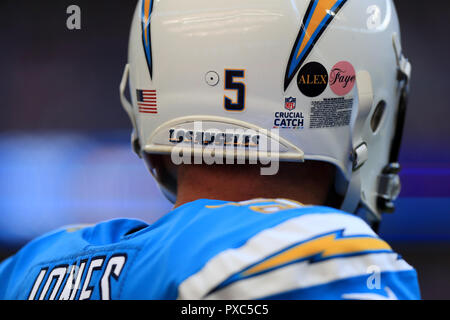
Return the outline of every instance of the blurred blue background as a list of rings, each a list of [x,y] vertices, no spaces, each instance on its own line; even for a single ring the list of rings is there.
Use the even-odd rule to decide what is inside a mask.
[[[1,69],[0,92],[0,260],[11,254],[32,238],[64,225],[76,223],[92,223],[117,217],[131,217],[153,222],[170,210],[171,206],[161,194],[144,165],[132,152],[129,145],[130,125],[126,115],[121,108],[118,96],[118,86],[127,57],[128,32],[136,1],[122,0],[23,1],[1,0],[0,5]],[[435,0],[432,7],[424,1],[397,0],[396,4],[402,25],[404,51],[413,63],[412,91],[401,156],[403,188],[396,214],[385,215],[380,234],[418,270],[424,299],[450,299],[450,107],[448,91],[449,61],[450,1]],[[66,8],[71,4],[78,4],[82,10],[82,30],[70,32],[66,27]]]

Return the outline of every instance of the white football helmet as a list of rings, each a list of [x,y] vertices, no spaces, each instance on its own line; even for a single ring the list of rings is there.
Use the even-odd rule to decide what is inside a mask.
[[[129,44],[129,59],[120,88],[122,103],[134,126],[132,138],[133,146],[138,155],[169,154],[182,138],[172,136],[175,130],[194,133],[193,121],[202,121],[203,133],[209,130],[244,129],[277,130],[278,136],[267,133],[269,139],[276,139],[279,144],[278,158],[282,161],[325,161],[337,167],[336,191],[345,198],[341,208],[348,212],[355,212],[360,208],[367,209],[373,222],[380,221],[381,213],[393,211],[393,203],[400,191],[398,156],[403,125],[411,66],[401,51],[398,17],[392,0],[192,0],[188,1],[168,0],[140,0],[134,15]],[[161,189],[173,201],[176,197],[176,186],[173,179],[157,176]],[[124,95],[128,79],[131,93],[131,104]]]

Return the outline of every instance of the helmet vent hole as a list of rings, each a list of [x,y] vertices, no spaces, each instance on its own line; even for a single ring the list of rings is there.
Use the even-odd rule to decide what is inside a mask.
[[[383,99],[382,101],[380,101],[376,107],[371,119],[371,128],[374,134],[378,129],[379,129],[382,122],[383,118],[386,108],[386,103]]]

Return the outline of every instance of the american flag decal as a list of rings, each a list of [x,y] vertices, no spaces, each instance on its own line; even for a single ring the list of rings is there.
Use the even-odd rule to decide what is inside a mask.
[[[137,90],[137,101],[139,108],[139,112],[142,113],[152,114],[156,114],[158,113],[157,106],[157,95],[156,90]]]

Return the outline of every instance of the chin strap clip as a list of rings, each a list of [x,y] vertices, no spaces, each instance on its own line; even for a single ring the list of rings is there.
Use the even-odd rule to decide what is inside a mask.
[[[401,189],[401,184],[399,174],[401,167],[399,163],[391,163],[384,169],[382,173],[379,177],[378,186],[378,196],[377,203],[378,207],[381,212],[389,213],[393,213],[395,210],[395,206],[394,202],[398,197],[400,193]]]
[[[401,47],[399,39],[397,33],[394,33],[393,38],[393,44],[394,50],[396,57],[398,70],[397,79],[400,83],[404,83],[408,84],[409,80],[411,76],[412,68],[411,64],[408,59],[404,56],[401,50]]]
[[[369,153],[368,147],[363,138],[364,126],[373,104],[373,87],[370,74],[366,71],[359,71],[356,76],[357,90],[357,98],[355,102],[358,110],[352,130],[352,150],[351,154],[352,166],[352,171],[353,171],[344,200],[341,207],[344,211],[351,212],[356,212],[360,204],[361,194],[361,186],[360,169],[368,159]]]

